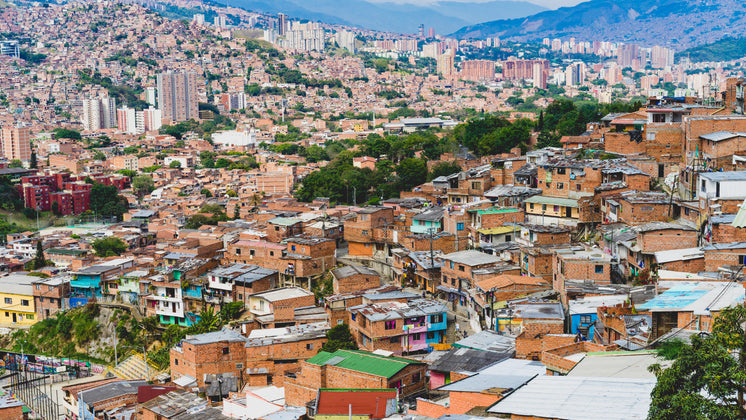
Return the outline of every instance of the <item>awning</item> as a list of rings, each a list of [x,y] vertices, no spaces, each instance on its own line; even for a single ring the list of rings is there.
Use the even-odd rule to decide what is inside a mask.
[[[468,295],[464,292],[457,289],[442,285],[440,285],[435,288],[438,290],[444,291],[448,293],[458,294],[464,297],[468,297]]]

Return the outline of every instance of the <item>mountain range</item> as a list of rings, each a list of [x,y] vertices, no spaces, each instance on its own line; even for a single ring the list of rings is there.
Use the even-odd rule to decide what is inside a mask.
[[[417,33],[420,24],[424,24],[425,28],[434,28],[436,33],[445,34],[452,32],[466,25],[470,25],[490,19],[511,19],[529,16],[548,9],[527,1],[497,0],[485,2],[471,2],[443,1],[424,6],[386,2],[373,2],[359,0],[221,0],[229,5],[252,11],[274,14],[283,12],[291,18],[312,20],[332,24],[347,25],[367,29],[401,33]]]
[[[463,27],[451,35],[460,39],[495,37],[523,41],[557,37],[574,37],[580,40],[614,41],[650,45],[662,45],[680,49],[711,42],[730,36],[743,36],[746,32],[746,3],[739,0],[590,0],[572,7],[567,7],[542,12],[524,18],[502,19]]]

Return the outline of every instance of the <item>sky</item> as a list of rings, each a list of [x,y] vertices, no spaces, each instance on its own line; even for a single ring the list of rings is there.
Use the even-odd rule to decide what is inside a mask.
[[[573,6],[587,0],[523,0],[525,1],[545,7],[549,9],[555,9],[567,6]],[[421,5],[427,5],[438,2],[436,0],[367,0],[376,3],[386,2],[407,3]],[[456,0],[454,1],[473,2],[475,3],[491,1],[493,0]]]

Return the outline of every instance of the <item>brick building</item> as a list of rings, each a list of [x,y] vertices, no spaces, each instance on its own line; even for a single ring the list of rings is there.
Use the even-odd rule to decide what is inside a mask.
[[[318,322],[320,315],[322,321],[327,321],[327,315],[323,308],[316,308],[314,294],[307,290],[296,287],[286,287],[249,295],[249,311],[254,324],[253,328],[276,328],[293,326],[300,324]],[[310,308],[318,317],[309,316],[298,317],[298,312]]]
[[[426,364],[422,362],[404,358],[376,354],[362,351],[339,350],[333,353],[322,352],[311,358],[302,362],[300,371],[296,374],[285,378],[285,391],[286,403],[291,406],[303,406],[316,398],[318,390],[322,388],[395,389],[399,391],[400,397],[406,397],[425,390],[426,382]]]
[[[225,327],[220,331],[206,333],[187,337],[170,350],[170,371],[174,380],[187,376],[193,378],[199,386],[205,386],[206,375],[225,374],[232,374],[239,377],[245,368],[246,358],[246,352],[245,348],[246,338],[239,333]]]
[[[260,386],[269,385],[282,386],[285,373],[298,370],[300,361],[308,359],[316,355],[327,340],[326,334],[329,329],[329,323],[323,323],[305,324],[296,326],[271,329],[252,330],[246,342],[246,383],[252,386]]]
[[[355,306],[348,309],[350,313],[350,331],[361,349],[370,351],[383,350],[399,354],[414,352],[428,351],[433,344],[442,343],[445,338],[447,326],[447,308],[445,304],[435,300],[427,299],[416,299],[405,303],[401,302],[379,302]]]
[[[353,292],[359,290],[365,290],[380,287],[381,283],[380,276],[377,272],[366,267],[353,265],[354,266],[346,266],[332,270],[331,273],[333,277],[333,289],[335,294]]]

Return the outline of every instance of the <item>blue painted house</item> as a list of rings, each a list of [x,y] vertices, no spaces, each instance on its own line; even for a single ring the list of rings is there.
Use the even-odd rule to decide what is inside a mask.
[[[99,299],[103,297],[103,283],[110,280],[115,280],[118,276],[123,274],[128,270],[134,267],[134,258],[119,258],[83,268],[73,273],[73,278],[71,282],[70,308],[84,305],[94,298]]]
[[[442,230],[443,208],[439,207],[431,207],[419,213],[412,218],[412,225],[409,230],[413,233],[418,233],[423,234],[440,232]]]
[[[607,306],[614,306],[624,302],[628,299],[627,295],[609,295],[607,296],[595,296],[569,301],[570,331],[573,334],[581,334],[585,340],[592,340],[595,330],[594,325],[597,319],[597,308]]]

